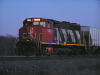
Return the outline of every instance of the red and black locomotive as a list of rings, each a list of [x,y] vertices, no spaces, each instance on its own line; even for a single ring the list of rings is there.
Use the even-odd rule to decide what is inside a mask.
[[[92,43],[92,38],[88,36],[89,34],[87,36],[87,33],[81,30],[81,26],[79,24],[75,23],[66,22],[66,21],[61,22],[50,19],[38,18],[28,18],[23,21],[23,28],[22,26],[19,30],[19,40],[16,45],[18,49],[18,53],[21,55],[22,54],[29,54],[27,53],[36,54],[50,54],[48,55],[55,54],[68,54],[66,55],[73,54],[82,54],[87,53],[87,51],[90,47],[90,46]],[[98,47],[97,49],[99,49]]]

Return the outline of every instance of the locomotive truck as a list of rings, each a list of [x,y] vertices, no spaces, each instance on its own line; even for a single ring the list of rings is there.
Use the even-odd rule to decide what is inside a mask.
[[[27,18],[23,21],[23,25],[19,30],[19,40],[16,45],[17,47],[17,51],[18,55],[42,55],[40,54],[45,55],[45,54],[50,55],[56,54],[63,55],[69,55],[86,54],[99,54],[100,52],[100,29],[95,28],[87,26],[80,26],[80,25],[76,23],[72,23],[64,21],[62,21],[62,22],[50,19],[38,18]]]

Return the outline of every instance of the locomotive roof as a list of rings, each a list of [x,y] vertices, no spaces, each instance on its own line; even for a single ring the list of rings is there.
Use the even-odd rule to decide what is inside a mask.
[[[28,19],[41,19],[43,21],[53,22],[55,28],[64,28],[77,29],[79,30],[80,28],[80,24],[67,22],[68,21],[59,21],[51,19],[40,18],[27,18],[22,22],[26,22],[27,20]]]
[[[52,21],[54,23],[54,27],[57,28],[63,28],[76,30],[74,29],[79,30],[80,30],[80,24],[74,23],[72,23],[64,21],[60,22],[62,21],[58,21],[51,19],[47,19],[48,21]]]

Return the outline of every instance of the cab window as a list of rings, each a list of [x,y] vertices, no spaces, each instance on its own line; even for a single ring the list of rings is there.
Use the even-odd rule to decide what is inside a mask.
[[[48,29],[51,29],[51,23],[48,23]]]
[[[46,27],[46,23],[44,22],[40,22],[40,25],[44,27]]]
[[[39,22],[33,22],[33,25],[39,25]]]
[[[24,22],[24,26],[31,26],[32,24],[32,22]]]

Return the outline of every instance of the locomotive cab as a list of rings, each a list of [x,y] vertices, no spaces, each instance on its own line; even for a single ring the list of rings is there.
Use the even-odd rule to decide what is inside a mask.
[[[24,19],[23,26],[19,31],[19,37],[20,41],[25,41],[23,42],[31,41],[38,42],[36,41],[41,42],[53,42],[53,23],[44,19],[40,18],[29,18],[25,20]]]
[[[52,43],[53,41],[53,22],[47,20],[42,18],[28,18],[24,20],[23,23],[23,28],[22,26],[19,30],[19,40],[17,44],[15,45],[19,48],[19,53],[22,53],[20,51],[25,51],[26,50],[27,51],[32,49],[29,48],[35,48],[33,49],[32,50],[33,51],[37,51],[35,49],[39,48],[41,43],[46,42]]]

